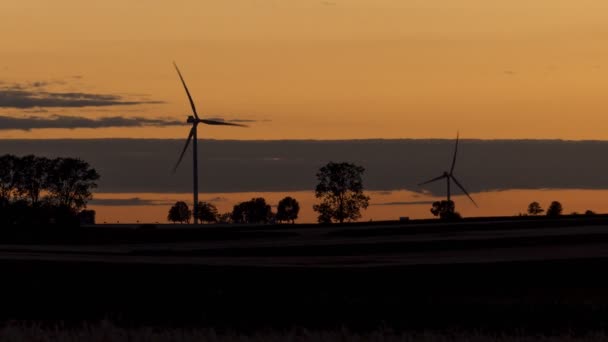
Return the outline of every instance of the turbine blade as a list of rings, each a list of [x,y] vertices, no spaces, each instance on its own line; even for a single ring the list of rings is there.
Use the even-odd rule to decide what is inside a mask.
[[[442,175],[427,181],[422,183],[419,183],[418,186],[420,186],[431,183],[444,178],[446,177],[445,173],[444,175]]]
[[[200,119],[199,122],[210,125],[226,125],[230,126],[247,127],[249,127],[245,125],[228,122],[216,120]]]
[[[468,197],[473,203],[477,208],[478,206],[471,196],[469,194],[462,185],[458,181],[453,175],[450,175],[451,178],[455,183]]]
[[[182,151],[178,160],[173,169],[173,173],[175,173],[184,156],[185,153],[194,134],[194,130],[196,129],[196,126],[193,126],[188,137],[185,145]]]
[[[457,135],[455,147],[453,158],[452,165],[451,164],[450,174],[452,174],[455,167],[456,160],[457,156],[458,145],[459,139],[459,134],[457,131]]]
[[[196,119],[199,119],[193,100],[189,91],[184,80],[180,71],[175,62],[173,62],[175,68],[177,72],[184,87],[186,92],[193,111],[193,113]]]

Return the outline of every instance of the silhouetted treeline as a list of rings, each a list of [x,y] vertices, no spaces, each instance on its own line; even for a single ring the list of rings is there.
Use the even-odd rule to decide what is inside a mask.
[[[20,157],[6,154],[0,157],[0,222],[4,225],[19,225],[56,223],[65,224],[76,224],[82,219],[87,222],[94,221],[94,212],[85,210],[87,202],[92,198],[91,190],[97,187],[96,181],[101,177],[87,162],[74,158],[57,158],[53,159],[31,155]]]
[[[273,212],[271,207],[264,198],[253,198],[249,201],[242,202],[234,206],[232,212],[223,213],[219,213],[216,207],[210,203],[199,201],[198,206],[199,221],[202,223],[249,223],[253,224],[283,222],[289,222],[294,223],[298,216],[300,208],[297,200],[289,196],[282,199],[278,204],[276,213]],[[176,223],[189,223],[193,215],[192,211],[184,201],[177,201],[170,209],[166,220]]]
[[[255,224],[262,223],[268,223],[273,221],[274,215],[269,204],[267,204],[264,198],[254,198],[249,201],[242,202],[234,206],[231,218],[233,223],[251,223]]]

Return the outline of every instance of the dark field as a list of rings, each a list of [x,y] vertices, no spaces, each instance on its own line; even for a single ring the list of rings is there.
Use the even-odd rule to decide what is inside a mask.
[[[603,216],[590,217],[568,217],[553,220],[501,218],[463,221],[456,224],[439,224],[426,222],[357,224],[340,226],[222,226],[199,228],[82,228],[75,230],[2,232],[5,243],[0,247],[0,267],[2,271],[0,319],[7,321],[57,323],[78,326],[85,322],[108,320],[122,328],[137,329],[147,326],[174,328],[192,327],[249,333],[259,331],[290,331],[296,327],[318,331],[346,329],[354,334],[366,334],[376,331],[417,332],[474,331],[480,334],[506,333],[580,336],[608,329],[608,281],[604,275],[608,265],[608,219]]]

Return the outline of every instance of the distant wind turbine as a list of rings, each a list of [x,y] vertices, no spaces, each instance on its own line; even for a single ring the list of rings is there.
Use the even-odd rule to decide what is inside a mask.
[[[197,139],[197,128],[199,123],[210,125],[224,125],[231,126],[248,127],[244,125],[221,121],[216,120],[200,119],[197,113],[194,102],[178,67],[175,62],[173,63],[183,85],[189,100],[192,110],[194,116],[188,116],[187,123],[193,124],[185,145],[180,155],[178,160],[173,169],[174,174],[183,158],[191,140],[193,144],[192,154],[193,152],[193,195],[194,207],[193,211],[194,217],[193,223],[197,225],[198,217],[198,182]]]
[[[477,204],[461,184],[455,177],[453,173],[455,166],[457,155],[459,136],[457,132],[457,135],[455,147],[452,164],[449,172],[445,170],[442,175],[427,181],[419,184],[420,186],[434,182],[445,178],[447,182],[447,201],[449,202],[451,199],[451,181],[453,181],[468,197],[473,203],[477,208]]]

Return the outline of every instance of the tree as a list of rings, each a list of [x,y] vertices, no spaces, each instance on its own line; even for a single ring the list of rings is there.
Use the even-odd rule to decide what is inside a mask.
[[[553,201],[550,205],[546,213],[547,216],[552,217],[556,217],[561,215],[563,210],[563,208],[560,202],[556,201]]]
[[[319,213],[318,221],[321,223],[336,221],[341,223],[345,221],[353,221],[361,217],[361,209],[366,209],[369,205],[370,197],[363,194],[363,187],[362,176],[365,170],[363,167],[348,163],[338,163],[330,162],[319,170],[316,176],[319,181],[315,191],[315,196],[323,201],[320,204],[314,205],[312,209]]]
[[[533,215],[539,215],[543,213],[544,211],[538,202],[534,201],[535,202],[530,203],[527,210],[528,214]]]
[[[48,189],[51,201],[58,205],[78,210],[86,206],[87,201],[92,198],[91,189],[98,187],[96,182],[99,178],[99,175],[95,169],[92,169],[88,163],[82,160],[73,158],[58,158],[54,160],[48,176]]]
[[[3,203],[7,203],[11,201],[14,194],[15,194],[16,190],[17,176],[16,178],[17,170],[17,164],[19,160],[16,156],[7,154],[0,157],[0,199]]]
[[[51,159],[29,155],[22,157],[18,157],[11,155],[0,156],[0,221],[4,224],[17,225],[56,224],[67,225],[78,224],[78,213],[81,208],[85,208],[87,201],[92,198],[91,190],[97,186],[96,182],[100,175],[85,162],[79,159],[69,158],[61,158]]]
[[[182,201],[178,201],[170,208],[167,219],[168,221],[184,223],[184,222],[189,223],[192,215],[191,211],[186,203]]]
[[[200,222],[207,222],[211,223],[219,221],[218,220],[218,210],[213,204],[205,202],[199,201],[197,208],[198,214],[198,218]]]
[[[254,198],[251,200],[246,202],[242,202],[234,206],[231,218],[234,223],[266,223],[270,222],[273,217],[273,214],[271,210],[271,206],[267,204],[264,198]]]
[[[332,219],[333,211],[330,205],[326,203],[322,203],[314,207],[313,205],[313,209],[317,211],[319,214],[317,218],[318,222],[319,223],[324,224],[328,224],[332,223]]]
[[[28,200],[33,207],[39,206],[41,193],[43,190],[48,189],[50,185],[49,181],[55,162],[45,157],[37,157],[33,155],[28,155],[21,158],[17,164],[18,166],[18,172],[16,176],[16,191],[19,196]]]
[[[229,224],[227,223],[232,223],[232,214],[231,212],[227,212],[218,215],[218,223]]]
[[[461,215],[455,211],[455,203],[451,200],[449,201],[445,200],[440,201],[434,201],[430,210],[433,215],[445,220],[460,219]]]
[[[281,200],[278,204],[276,217],[277,221],[291,221],[292,225],[298,217],[299,212],[300,208],[299,204],[296,199],[288,196]]]

